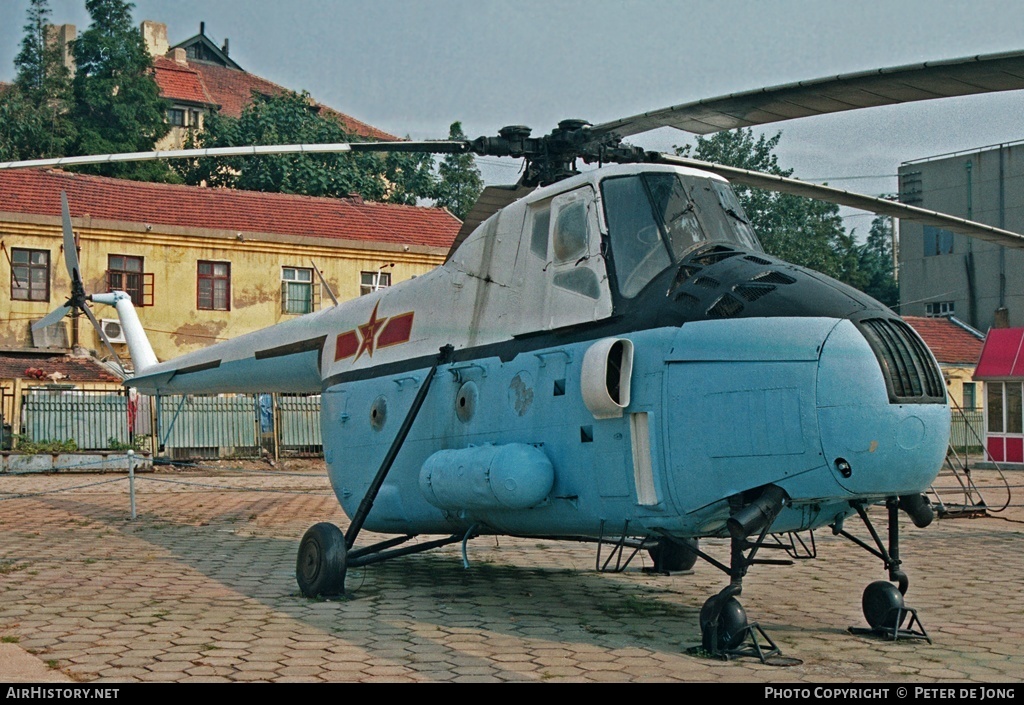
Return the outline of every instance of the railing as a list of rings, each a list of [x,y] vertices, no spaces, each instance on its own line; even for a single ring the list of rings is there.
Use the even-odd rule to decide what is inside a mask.
[[[80,450],[118,450],[133,448],[153,451],[155,455],[173,459],[252,458],[283,455],[322,455],[319,395],[199,395],[150,397],[121,391],[44,388],[27,390],[21,400],[21,425],[16,439],[27,448],[67,443]]]
[[[956,451],[965,455],[977,455],[983,453],[984,422],[983,411],[972,409],[958,409],[954,408],[951,420],[950,444]]]

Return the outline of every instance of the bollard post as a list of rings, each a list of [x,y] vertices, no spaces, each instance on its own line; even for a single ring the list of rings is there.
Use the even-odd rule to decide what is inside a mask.
[[[135,465],[134,450],[130,449],[127,452],[129,475],[130,510],[132,521],[136,520],[135,476],[134,471]]]

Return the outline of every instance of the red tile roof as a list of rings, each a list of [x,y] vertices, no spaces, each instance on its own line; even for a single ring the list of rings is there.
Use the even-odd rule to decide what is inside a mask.
[[[966,366],[975,366],[980,358],[985,338],[980,332],[974,331],[965,324],[961,325],[947,317],[930,317],[902,316],[904,320],[915,329],[932,351],[940,364],[962,364]]]
[[[187,66],[198,74],[213,103],[219,105],[221,114],[236,118],[240,117],[244,106],[250,102],[253,93],[272,96],[287,92],[287,89],[260,77],[246,72],[213,64],[192,62]],[[318,104],[324,114],[339,120],[348,132],[372,139],[383,141],[395,141],[399,138],[338,111]],[[157,80],[163,94],[171,98],[174,87],[169,83],[165,86],[161,81],[162,72],[158,70]],[[169,80],[172,74],[168,71],[165,79]],[[164,62],[176,63],[172,60],[164,59]]]
[[[78,384],[82,383],[109,382],[120,383],[122,379],[98,363],[93,357],[54,356],[50,353],[15,353],[5,352],[0,354],[0,379],[22,379],[35,380],[42,384],[48,384],[53,382]]]
[[[155,57],[153,62],[154,70],[154,77],[160,89],[161,95],[170,100],[180,101],[199,104],[213,107],[217,105],[204,84],[201,75],[194,68],[165,57]]]
[[[444,209],[365,202],[358,199],[338,199],[129,181],[50,170],[0,170],[0,212],[60,217],[60,192],[66,190],[73,218],[88,215],[96,219],[200,229],[226,230],[247,233],[262,233],[419,246],[448,250],[460,228],[461,222]]]

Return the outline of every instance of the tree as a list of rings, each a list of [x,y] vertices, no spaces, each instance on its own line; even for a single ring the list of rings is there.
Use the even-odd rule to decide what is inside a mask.
[[[845,232],[838,205],[736,184],[734,188],[766,252],[790,262],[813,269],[855,286],[861,284],[856,247],[852,237]],[[716,163],[789,177],[793,171],[780,168],[774,151],[782,137],[780,132],[769,138],[764,133],[755,138],[750,128],[720,132],[708,137],[698,136],[695,150],[689,145],[675,148],[678,154]]]
[[[450,154],[445,156],[438,168],[440,180],[437,186],[434,198],[437,206],[446,208],[462,221],[479,197],[483,187],[483,181],[472,154]],[[462,129],[461,123],[457,121],[450,126],[448,138],[450,141],[465,140],[466,136]]]
[[[72,82],[73,100],[71,115],[77,128],[73,151],[79,154],[97,154],[153,150],[156,142],[167,134],[170,128],[164,119],[169,103],[161,98],[151,68],[151,61],[141,32],[133,23],[130,12],[134,5],[123,0],[86,0],[86,8],[92,19],[91,25],[72,45],[77,71]],[[130,179],[154,181],[178,180],[176,176],[165,164],[158,162],[132,162],[85,168],[94,173]]]
[[[357,194],[369,200],[413,205],[420,199],[432,197],[436,186],[432,158],[429,154],[350,152],[337,154],[303,154],[190,160],[176,165],[186,183],[261,191],[335,197]],[[238,119],[215,113],[208,116],[203,131],[192,135],[188,146],[206,148],[255,145],[359,142],[364,140],[346,132],[338,121],[323,115],[307,93],[284,92],[274,96],[254,95]]]
[[[63,155],[75,132],[68,116],[70,72],[64,64],[61,48],[48,33],[50,10],[47,0],[31,0],[27,15],[21,49],[14,62],[17,72],[14,84],[0,98],[0,159],[8,160],[42,158]]]
[[[893,308],[897,306],[899,297],[898,285],[894,276],[892,219],[887,216],[878,216],[873,219],[867,240],[858,250],[859,268],[863,275],[865,282],[862,290],[884,304]]]

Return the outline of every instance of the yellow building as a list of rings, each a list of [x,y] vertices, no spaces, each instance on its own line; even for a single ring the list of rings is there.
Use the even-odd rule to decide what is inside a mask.
[[[79,246],[82,274],[87,294],[117,289],[129,291],[159,359],[165,359],[332,304],[317,269],[340,301],[421,274],[442,263],[462,223],[444,209],[363,202],[360,198],[334,199],[125,181],[45,169],[0,172],[0,244],[5,253],[0,271],[0,348],[67,347],[77,344],[103,353],[104,348],[86,319],[66,319],[66,340],[58,328],[47,337],[33,336],[29,324],[63,303],[71,289],[61,246],[60,193],[66,191]],[[96,304],[93,311],[98,319],[117,319],[112,309]],[[118,342],[118,326],[111,325],[107,336]],[[120,355],[127,346],[115,341]]]

